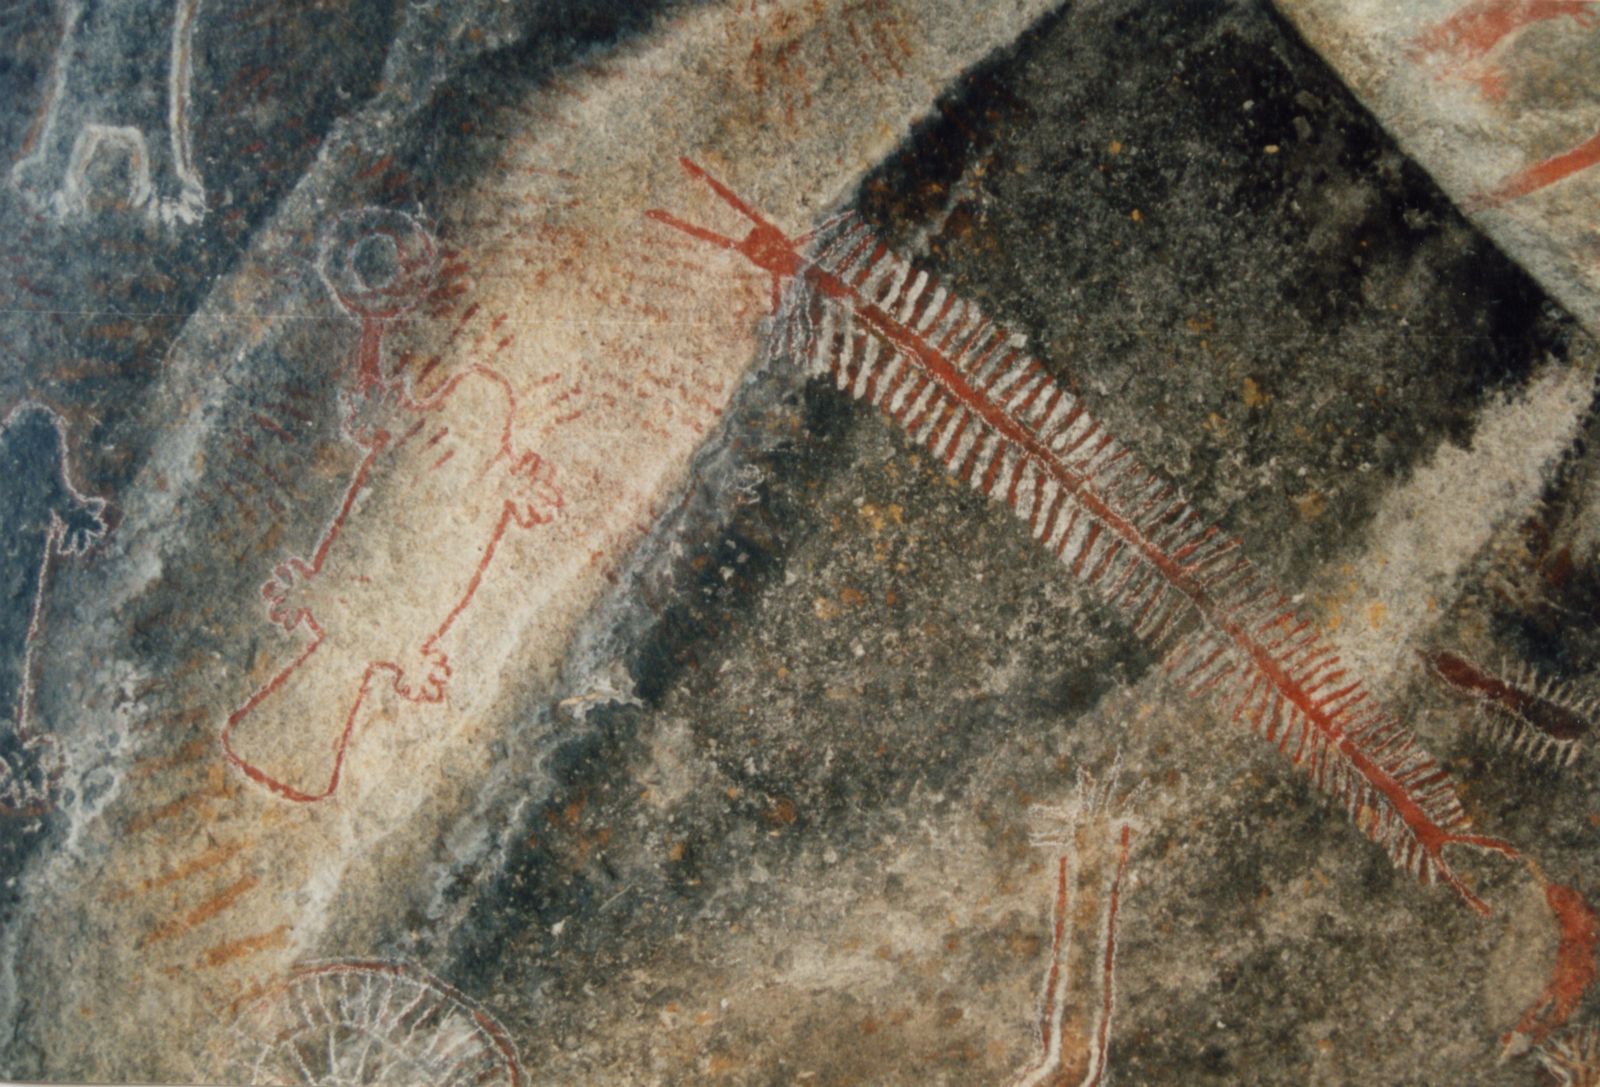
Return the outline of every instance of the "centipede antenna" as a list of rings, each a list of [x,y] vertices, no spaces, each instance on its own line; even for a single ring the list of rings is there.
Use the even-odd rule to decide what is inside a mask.
[[[736,250],[739,243],[735,240],[728,237],[689,223],[659,209],[650,209],[645,212],[647,218],[663,223],[690,236],[724,249]]]
[[[679,159],[680,164],[687,173],[708,185],[721,199],[755,224],[769,228],[774,226],[728,187],[692,160],[685,156]]]

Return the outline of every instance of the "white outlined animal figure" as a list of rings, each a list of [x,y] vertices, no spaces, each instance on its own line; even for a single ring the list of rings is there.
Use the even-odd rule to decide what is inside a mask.
[[[85,554],[106,532],[105,500],[80,494],[70,479],[64,421],[48,408],[26,400],[11,410],[0,427],[0,525],[5,526],[4,550],[0,554],[0,715],[0,808],[0,812],[32,814],[50,806],[50,793],[64,765],[52,737],[32,730],[31,717],[35,649],[52,558]]]
[[[377,961],[345,961],[305,966],[243,1010],[233,1029],[238,1046],[227,1081],[255,1084],[298,1084],[331,1087],[426,1084],[441,1087],[519,1087],[523,1081],[517,1050],[508,1032],[490,1012],[463,993],[409,965]]]
[[[1072,1081],[1083,1087],[1098,1087],[1105,1082],[1115,1002],[1117,931],[1132,837],[1139,823],[1136,811],[1144,783],[1119,793],[1120,759],[1115,761],[1099,782],[1080,769],[1075,792],[1066,805],[1034,807],[1039,824],[1032,843],[1057,853],[1057,878],[1052,913],[1051,957],[1042,982],[1039,1000],[1039,1056],[1010,1080],[1007,1087],[1062,1087]]]
[[[115,155],[123,156],[127,181],[126,202],[167,226],[197,222],[205,213],[205,191],[190,145],[193,29],[201,0],[65,0],[62,37],[49,74],[45,99],[29,129],[11,173],[11,182],[35,208],[61,218],[87,211],[92,190],[91,169]],[[148,38],[152,25],[161,28],[159,48],[129,48]],[[163,71],[161,78],[150,78],[151,67]]]

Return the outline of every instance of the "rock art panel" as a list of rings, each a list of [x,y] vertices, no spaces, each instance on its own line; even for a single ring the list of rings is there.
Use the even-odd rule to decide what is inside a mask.
[[[748,53],[724,34],[735,4],[674,11],[637,40],[575,60],[547,83],[531,81],[471,121],[502,161],[419,219],[403,200],[360,202],[386,212],[306,205],[264,232],[200,317],[167,356],[151,407],[168,425],[120,506],[128,548],[97,568],[109,593],[128,606],[172,600],[181,661],[148,694],[109,807],[82,831],[117,845],[88,867],[61,871],[53,914],[101,933],[110,958],[90,976],[62,957],[28,955],[25,983],[67,987],[108,1029],[84,1034],[61,1020],[37,1022],[53,1069],[137,1051],[173,1076],[215,1039],[192,1024],[307,958],[349,957],[351,932],[386,925],[400,854],[425,867],[429,841],[470,798],[512,728],[544,728],[534,710],[558,673],[576,628],[687,481],[688,465],[759,357],[767,281],[733,282],[689,241],[662,230],[642,239],[646,209],[704,198],[672,163],[685,144],[768,196],[796,232],[842,198],[964,68],[1014,39],[1048,4],[964,13],[896,4],[917,52],[889,71],[861,71],[847,53],[813,88],[814,122],[782,136],[753,123],[741,87]],[[794,3],[790,36],[850,34],[839,5]],[[104,646],[108,657],[138,657],[143,650],[123,633]],[[160,1022],[110,1011],[130,1006],[160,1011]],[[240,321],[242,299],[261,299],[256,319]],[[382,157],[362,168],[387,183]]]
[[[1162,654],[1175,683],[1193,696],[1209,694],[1311,776],[1394,862],[1423,883],[1442,882],[1472,908],[1487,915],[1489,907],[1456,877],[1442,854],[1451,845],[1517,856],[1502,840],[1471,833],[1448,773],[1422,749],[1401,721],[1375,701],[1312,622],[1296,615],[1291,599],[1265,582],[1242,551],[1242,542],[1207,524],[1175,487],[1148,469],[1026,350],[1026,340],[985,316],[875,239],[859,219],[847,216],[822,225],[806,252],[730,190],[686,158],[685,167],[753,224],[740,242],[653,210],[652,218],[701,241],[740,254],[771,276],[774,302],[789,289],[779,351],[820,373],[832,373],[839,390],[883,409],[957,478],[1012,509],[1028,526],[1029,534],[1127,617],[1132,629]]]

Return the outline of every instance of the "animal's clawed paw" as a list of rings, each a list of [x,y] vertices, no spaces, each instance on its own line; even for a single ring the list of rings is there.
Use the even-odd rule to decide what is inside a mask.
[[[147,215],[167,227],[175,227],[181,224],[195,224],[203,218],[207,209],[204,191],[199,185],[191,182],[182,182],[169,190],[155,193],[146,201],[144,209]]]
[[[442,700],[451,674],[448,655],[430,644],[413,651],[409,659],[400,664],[394,681],[394,689],[402,697],[410,701],[435,703]]]
[[[555,483],[553,466],[536,453],[528,452],[519,457],[508,470],[508,508],[519,527],[529,528],[552,521],[563,506],[564,500],[561,490]]]
[[[79,555],[87,551],[105,535],[107,526],[104,516],[105,500],[98,498],[89,498],[80,504],[72,506],[61,518],[62,524],[58,550],[63,554],[71,556]]]
[[[314,573],[306,563],[296,557],[280,564],[274,569],[273,574],[261,587],[261,595],[266,604],[270,620],[287,630],[293,630],[309,615],[308,584]]]

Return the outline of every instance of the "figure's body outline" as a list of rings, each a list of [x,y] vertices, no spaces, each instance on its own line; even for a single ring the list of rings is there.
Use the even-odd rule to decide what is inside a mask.
[[[0,691],[4,691],[4,711],[11,715],[12,733],[24,752],[32,752],[43,766],[46,782],[52,781],[63,770],[55,740],[49,735],[35,732],[32,725],[36,649],[42,623],[44,598],[56,556],[70,557],[86,554],[104,536],[106,500],[80,492],[73,484],[65,420],[54,411],[29,399],[17,403],[0,422],[0,459],[10,455],[10,447],[20,428],[30,428],[35,440],[50,440],[54,451],[46,467],[49,474],[44,506],[33,511],[32,522],[47,516],[43,523],[29,523],[30,518],[17,518],[24,523],[8,525],[8,532],[32,532],[38,535],[21,557],[39,556],[22,577],[32,581],[31,591],[23,593],[30,601],[22,636],[22,651],[14,668],[8,667],[0,678]],[[16,789],[9,775],[0,792],[0,811],[34,815],[49,803],[12,804],[9,793]],[[37,463],[37,456],[28,457],[27,469]],[[6,767],[10,776],[15,774],[15,768]],[[32,478],[22,471],[19,478]]]
[[[481,363],[467,367],[424,396],[414,398],[405,375],[383,373],[383,338],[391,320],[409,310],[425,294],[437,268],[437,251],[430,233],[412,216],[388,209],[366,209],[339,217],[325,236],[319,270],[331,294],[360,324],[359,340],[347,363],[351,371],[342,433],[364,451],[332,518],[306,560],[296,557],[278,564],[260,590],[270,619],[290,634],[303,628],[311,641],[226,719],[220,737],[225,759],[252,780],[288,800],[305,804],[330,798],[341,783],[347,749],[376,674],[389,673],[394,692],[411,703],[442,703],[451,673],[449,659],[438,646],[474,598],[510,526],[529,529],[552,520],[563,504],[549,465],[535,452],[515,449],[513,431],[519,403],[510,380]],[[492,520],[470,571],[450,571],[464,576],[447,612],[397,659],[383,654],[360,661],[356,692],[338,725],[326,782],[293,784],[238,751],[236,728],[327,649],[327,618],[297,599],[306,586],[318,584],[355,508],[387,461],[425,431],[430,416],[439,417],[469,382],[492,390],[493,405],[474,404],[467,455],[485,454],[462,484],[498,488],[499,508],[478,507],[468,526]],[[463,435],[457,435],[428,469],[435,472],[453,458]],[[409,451],[415,454],[440,442],[450,433],[446,424]],[[379,271],[361,267],[361,255],[381,257]],[[486,433],[488,412],[497,412],[498,433]],[[353,662],[323,659],[324,668]],[[470,439],[483,435],[481,451]]]
[[[359,497],[368,488],[376,461],[415,437],[425,426],[421,418],[398,438],[382,430],[373,435],[364,458],[353,474],[334,517],[318,541],[309,563],[295,557],[276,567],[276,576],[261,588],[272,621],[291,632],[303,626],[312,638],[296,657],[227,718],[221,736],[226,759],[252,780],[291,801],[306,803],[326,799],[336,791],[341,780],[346,749],[375,674],[390,672],[394,691],[411,702],[438,702],[444,699],[444,680],[450,675],[448,661],[437,648],[474,597],[510,525],[528,529],[551,520],[528,505],[520,507],[510,497],[504,501],[496,523],[463,592],[439,624],[420,644],[418,661],[436,660],[443,669],[443,677],[418,678],[401,662],[381,658],[368,661],[359,682],[359,692],[337,735],[331,778],[320,792],[307,792],[278,779],[239,755],[231,745],[235,726],[273,695],[322,648],[327,635],[310,609],[285,604],[290,582],[305,582],[319,576]],[[501,429],[498,451],[477,474],[480,479],[494,466],[508,465],[512,473],[548,483],[548,473],[537,453],[515,453],[512,443],[512,423],[517,405],[511,383],[495,370],[476,365],[449,380],[432,396],[418,402],[402,395],[401,407],[420,416],[440,410],[461,384],[471,377],[493,381],[504,393],[510,406]]]

